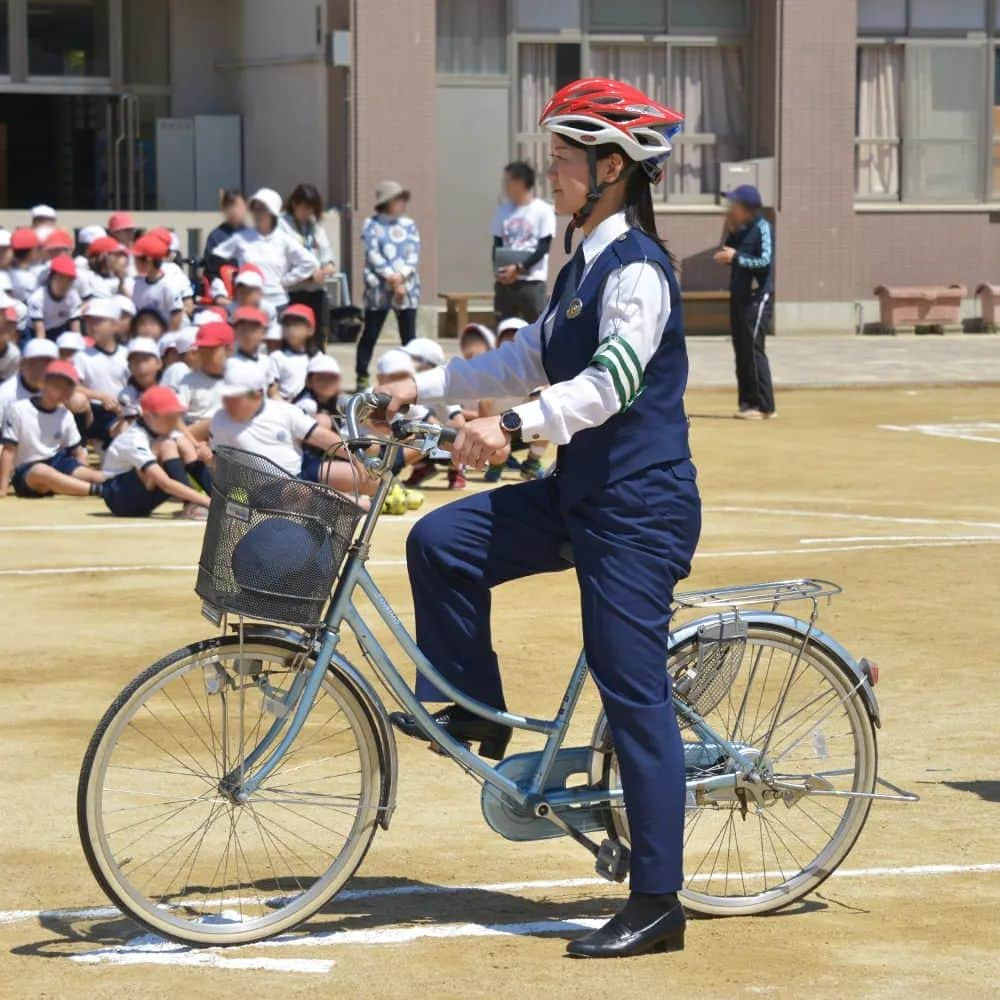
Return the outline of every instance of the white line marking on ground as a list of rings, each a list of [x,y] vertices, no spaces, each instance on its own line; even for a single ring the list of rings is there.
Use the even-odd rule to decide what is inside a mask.
[[[155,939],[159,946],[148,947],[144,945],[129,946],[129,950],[117,949],[106,949],[70,956],[72,961],[83,964],[154,965],[188,966],[229,970],[246,970],[299,973],[328,974],[337,962],[331,959],[307,959],[303,958],[279,959],[264,957],[233,958],[222,955],[218,951],[205,949],[191,950],[179,945]]]
[[[178,528],[200,528],[204,531],[205,521],[193,521],[184,519],[170,520],[157,520],[141,518],[129,518],[121,520],[103,520],[99,523],[87,524],[68,523],[48,525],[0,526],[0,533],[49,532],[81,532],[118,531]],[[412,523],[420,519],[424,514],[388,515],[380,519],[379,526],[403,523]]]
[[[988,422],[976,422],[972,423],[897,425],[878,425],[880,429],[897,432],[915,432],[929,436],[956,439],[984,443],[1000,444],[1000,423]]]
[[[550,889],[581,888],[610,885],[606,880],[590,877],[554,879],[477,884],[436,885],[430,884],[411,884],[399,886],[388,886],[362,890],[345,890],[336,897],[334,902],[411,895],[447,895],[478,892],[518,892]],[[831,877],[844,878],[887,877],[916,877],[938,875],[979,873],[1000,873],[1000,862],[957,864],[951,863],[908,866],[882,866],[836,870]],[[97,919],[111,919],[122,915],[117,908],[110,906],[38,910],[30,909],[0,911],[0,925],[31,920],[70,921]]]
[[[794,508],[763,508],[759,507],[726,505],[721,506],[705,505],[703,511],[709,513],[730,513],[753,514],[788,517],[826,518],[836,520],[854,520],[886,523],[945,526],[949,525],[973,528],[1000,528],[1000,522],[988,522],[924,517],[912,517],[814,510]]]
[[[949,542],[970,541],[997,541],[1000,537],[996,535],[960,535],[956,536],[940,535],[932,536],[862,536],[799,538],[799,544],[808,545],[829,543],[884,542],[931,542],[944,541]]]

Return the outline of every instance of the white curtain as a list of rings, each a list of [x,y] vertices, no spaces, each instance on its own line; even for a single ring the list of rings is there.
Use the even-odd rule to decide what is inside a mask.
[[[858,196],[898,196],[900,189],[900,153],[901,89],[903,66],[903,50],[901,46],[860,46],[858,59],[857,110],[857,139],[881,141],[861,141],[857,146],[855,191]]]
[[[548,198],[550,194],[545,171],[547,163],[548,135],[539,130],[538,121],[543,108],[556,89],[556,48],[554,44],[524,43],[519,46],[518,52],[519,102],[517,134],[517,157],[532,165],[536,172],[536,191],[542,198]]]
[[[666,167],[670,192],[679,195],[713,194],[718,190],[718,161],[739,159],[744,156],[747,127],[747,102],[742,50],[737,46],[672,46],[668,52],[667,45],[592,45],[591,50],[591,69],[594,75],[607,76],[632,84],[659,101],[674,107],[686,116],[685,124],[674,144],[674,151]],[[684,139],[685,134],[715,133],[715,143]]]
[[[437,72],[447,74],[498,74],[506,72],[506,0],[437,0],[436,14],[437,22]]]

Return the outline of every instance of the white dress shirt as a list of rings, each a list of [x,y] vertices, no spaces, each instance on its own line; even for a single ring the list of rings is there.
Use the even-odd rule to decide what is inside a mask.
[[[541,358],[542,337],[547,344],[554,322],[554,310],[548,308],[537,321],[519,330],[513,341],[470,360],[453,358],[447,366],[416,374],[417,391],[420,402],[446,398],[470,403],[481,397],[524,396],[548,380]],[[660,267],[643,260],[612,271],[605,283],[601,300],[598,339],[602,343],[614,336],[628,342],[644,370],[658,347],[671,310],[669,285]],[[590,365],[576,376],[544,389],[538,398],[514,407],[522,421],[522,438],[527,441],[542,439],[565,445],[577,431],[601,425],[622,408],[611,374],[606,368]],[[581,283],[599,255],[614,240],[629,230],[623,211],[604,219],[583,241],[584,268]]]

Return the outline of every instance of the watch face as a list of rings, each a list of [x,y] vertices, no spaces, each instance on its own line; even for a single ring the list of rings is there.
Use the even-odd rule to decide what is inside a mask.
[[[521,419],[518,414],[512,411],[508,411],[503,414],[501,418],[501,423],[505,430],[512,432],[519,430],[522,424]]]

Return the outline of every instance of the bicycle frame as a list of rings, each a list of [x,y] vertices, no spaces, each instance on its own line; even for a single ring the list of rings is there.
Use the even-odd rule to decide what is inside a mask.
[[[316,660],[307,672],[298,675],[284,698],[287,707],[296,709],[277,719],[255,748],[246,755],[242,773],[227,775],[226,781],[238,799],[245,802],[276,767],[301,731],[340,641],[344,624],[353,632],[363,652],[402,707],[414,716],[424,734],[446,756],[526,810],[535,812],[539,805],[580,806],[621,803],[624,797],[620,789],[605,790],[589,787],[561,790],[545,796],[545,787],[585,682],[588,667],[584,653],[580,653],[555,716],[551,719],[539,719],[502,711],[468,697],[444,678],[422,652],[366,569],[370,541],[390,482],[384,478],[375,494],[363,528],[349,552],[335,587],[320,636]],[[431,681],[446,697],[479,716],[518,729],[544,734],[546,739],[536,767],[528,782],[517,783],[484,761],[437,724],[413,692],[354,604],[356,589],[366,596],[418,672]],[[754,765],[678,698],[674,698],[675,709],[701,738],[722,747],[740,767],[750,771]],[[689,782],[688,788],[709,792],[735,789],[737,776],[732,773]],[[277,740],[277,744],[258,769],[249,775],[245,769],[263,759]]]

